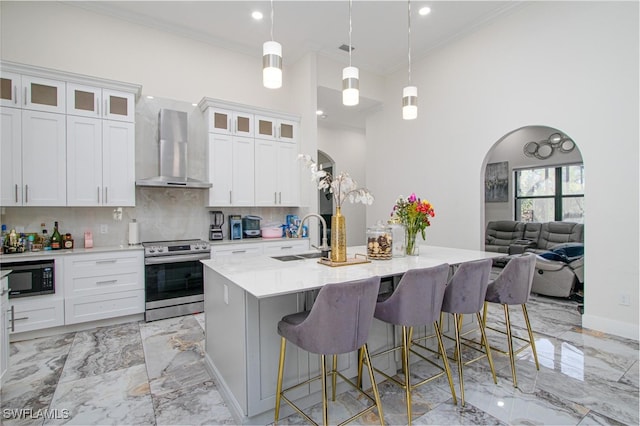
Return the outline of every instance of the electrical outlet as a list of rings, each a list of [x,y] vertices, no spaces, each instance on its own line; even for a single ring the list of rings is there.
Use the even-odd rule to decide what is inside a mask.
[[[623,306],[630,306],[630,295],[628,294],[620,294],[619,300],[619,304]]]
[[[108,225],[106,224],[101,224],[100,227],[100,233],[103,234],[107,234],[108,232]]]

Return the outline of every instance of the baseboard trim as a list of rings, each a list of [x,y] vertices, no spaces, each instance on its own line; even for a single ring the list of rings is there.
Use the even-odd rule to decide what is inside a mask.
[[[589,329],[599,331],[618,336],[638,341],[640,333],[640,328],[638,324],[634,324],[613,320],[607,318],[585,314],[582,318],[582,326]]]

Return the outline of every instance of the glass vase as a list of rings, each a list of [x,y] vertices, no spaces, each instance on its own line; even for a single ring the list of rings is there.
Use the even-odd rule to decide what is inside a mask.
[[[419,256],[419,246],[416,241],[416,239],[418,232],[417,230],[413,230],[408,227],[404,229],[406,229],[406,242],[405,240],[406,248],[406,254],[409,256]]]
[[[346,239],[346,227],[345,218],[341,213],[341,208],[337,207],[334,215],[332,215],[331,222],[331,255],[330,257],[332,262],[346,262],[347,258]]]

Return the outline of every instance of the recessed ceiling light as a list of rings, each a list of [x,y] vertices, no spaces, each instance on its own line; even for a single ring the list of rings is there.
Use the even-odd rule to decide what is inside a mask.
[[[427,6],[420,8],[418,12],[420,16],[426,16],[426,15],[430,14],[431,10],[430,7],[425,7]]]
[[[320,116],[324,114],[324,111],[320,109],[316,111],[316,115]]]
[[[261,20],[263,19],[263,15],[262,12],[258,11],[253,11],[251,15],[254,20]]]
[[[154,97],[150,95],[147,95],[146,98],[149,99],[154,99]]]

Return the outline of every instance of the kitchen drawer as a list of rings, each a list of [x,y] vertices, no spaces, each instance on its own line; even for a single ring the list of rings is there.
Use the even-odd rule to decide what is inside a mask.
[[[267,242],[263,243],[264,250],[264,254],[270,256],[277,255],[281,255],[303,253],[309,251],[309,240],[285,240],[283,241],[271,242]]]
[[[112,253],[91,254],[83,255],[75,255],[65,259],[65,276],[69,278],[86,277],[95,277],[103,275],[107,276],[115,274],[123,274],[135,272],[142,274],[144,267],[143,253],[121,253],[116,252]]]
[[[67,297],[65,300],[65,324],[72,324],[135,314],[144,313],[144,290],[135,290],[131,291],[124,291],[106,294],[95,294],[91,295]]]
[[[9,301],[8,324],[11,333],[16,333],[35,330],[64,325],[64,299],[57,296],[35,296],[24,298],[21,300]],[[13,317],[10,309],[13,308]],[[13,329],[11,328],[13,322]]]
[[[257,243],[253,244],[240,244],[226,245],[218,247],[211,247],[211,256],[212,258],[224,256],[252,256],[259,255],[263,254],[263,249],[261,244]]]
[[[66,284],[65,294],[71,297],[89,294],[101,294],[134,290],[140,290],[144,289],[143,276],[138,270],[130,272],[107,274],[94,274],[91,276],[80,276],[72,277],[64,283]]]

